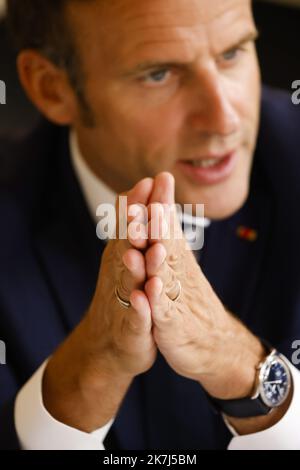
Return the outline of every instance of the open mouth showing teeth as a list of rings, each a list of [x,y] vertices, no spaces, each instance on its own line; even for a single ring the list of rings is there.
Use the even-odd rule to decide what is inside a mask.
[[[204,159],[200,160],[194,160],[188,161],[188,165],[189,164],[196,168],[208,168],[216,166],[222,163],[223,159]]]
[[[212,159],[206,159],[204,160],[193,160],[191,163],[193,167],[207,168],[215,166],[220,163],[220,160]]]
[[[196,158],[192,160],[184,160],[178,161],[179,167],[183,174],[200,184],[215,184],[220,182],[229,177],[232,173],[237,163],[237,157],[238,155],[236,151],[232,151],[226,155],[221,156],[209,156],[200,158]]]

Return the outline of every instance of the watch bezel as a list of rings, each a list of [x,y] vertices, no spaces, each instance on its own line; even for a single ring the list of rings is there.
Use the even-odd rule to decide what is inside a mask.
[[[255,394],[252,397],[252,399],[256,399],[260,398],[265,405],[270,408],[270,411],[275,408],[280,407],[286,400],[288,398],[291,386],[291,373],[287,363],[281,355],[274,349],[266,359],[266,360],[260,364],[258,368],[259,370],[258,378],[258,382]],[[275,405],[270,403],[269,399],[266,398],[265,393],[264,384],[269,375],[271,367],[276,363],[280,363],[280,364],[284,369],[287,375],[287,380],[288,380],[286,392],[280,401]]]

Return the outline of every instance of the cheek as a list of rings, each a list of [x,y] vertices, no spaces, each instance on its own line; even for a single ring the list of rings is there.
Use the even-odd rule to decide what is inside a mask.
[[[171,112],[167,110],[165,111],[160,111],[142,115],[133,119],[130,123],[132,128],[136,133],[145,143],[163,145],[168,142],[176,142],[178,137],[177,136],[181,127],[181,123],[176,112]]]
[[[223,88],[229,101],[242,120],[255,118],[257,115],[259,110],[261,83],[260,71],[257,56],[253,45],[253,48],[247,52],[243,53],[245,54],[235,67],[232,68],[222,74]]]
[[[142,172],[141,176],[145,176],[150,174],[154,176],[159,172],[170,168],[174,159],[178,152],[179,138],[181,131],[183,118],[180,106],[169,103],[156,109],[143,108],[142,106],[135,106],[127,100],[121,99],[119,100],[110,98],[103,101],[94,102],[94,109],[97,110],[98,122],[97,131],[99,147],[104,148],[104,153],[111,155],[125,155],[128,163],[128,171],[133,168],[138,169]]]
[[[249,122],[247,123],[252,129],[257,127],[258,118],[260,106],[260,91],[261,93],[260,74],[257,59],[254,53],[252,57],[248,62],[246,67],[244,67],[243,72],[239,74],[239,80],[236,81],[232,91],[232,98],[235,103],[241,118]]]
[[[135,135],[143,137],[146,141],[155,139],[158,140],[176,135],[177,132],[181,125],[182,120],[181,103],[174,93],[169,92],[167,96],[165,91],[156,88],[152,89],[147,88],[141,89],[131,86],[125,87],[121,85],[119,89],[116,85],[115,92],[109,98],[110,104],[109,108],[113,110],[113,113],[122,124],[131,132]]]
[[[161,150],[168,151],[172,151],[177,144],[183,123],[181,116],[180,110],[174,108],[174,106],[169,105],[155,109],[148,109],[142,110],[138,109],[134,112],[124,112],[118,109],[119,116],[118,120],[120,124],[121,134],[124,133],[128,136],[130,135],[139,147],[146,153],[152,154]]]

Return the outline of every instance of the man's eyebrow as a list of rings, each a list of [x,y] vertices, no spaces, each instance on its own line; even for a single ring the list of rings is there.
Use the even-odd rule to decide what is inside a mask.
[[[249,42],[252,42],[257,40],[259,36],[259,34],[258,30],[257,30],[244,34],[239,40],[235,42],[229,47],[227,47],[225,51],[222,52],[224,53],[228,52],[232,51],[232,50],[242,46]]]
[[[128,76],[153,70],[158,69],[164,69],[184,67],[185,63],[181,61],[169,61],[150,60],[139,63],[135,66],[131,70],[124,74]],[[224,51],[222,53],[230,52],[230,51],[243,45],[249,42],[258,40],[259,34],[257,30],[248,33],[241,37],[238,41],[234,43]]]
[[[152,61],[146,61],[141,63],[137,65],[130,71],[125,75],[131,75],[133,74],[145,72],[151,70],[168,68],[177,67],[177,68],[184,65],[182,62],[175,62],[177,61],[170,62],[156,60]]]

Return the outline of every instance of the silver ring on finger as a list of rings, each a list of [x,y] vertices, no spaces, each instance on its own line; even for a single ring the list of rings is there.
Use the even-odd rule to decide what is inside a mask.
[[[115,287],[115,295],[119,303],[123,308],[128,309],[131,307],[131,302],[123,299],[120,296],[118,291],[118,287],[116,285]]]

